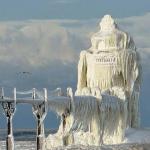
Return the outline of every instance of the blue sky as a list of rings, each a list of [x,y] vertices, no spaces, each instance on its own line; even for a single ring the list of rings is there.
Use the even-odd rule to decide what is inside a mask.
[[[15,87],[20,90],[28,90],[34,87],[41,89],[45,87],[50,90],[59,87],[66,89],[67,86],[71,86],[74,90],[76,89],[77,73],[77,65],[80,51],[90,47],[90,36],[99,29],[98,23],[104,14],[111,14],[115,19],[119,25],[120,28],[128,32],[133,38],[136,44],[138,50],[141,56],[143,69],[143,80],[141,96],[141,122],[142,126],[150,126],[150,122],[149,118],[150,110],[149,106],[150,72],[149,65],[150,67],[150,29],[149,31],[150,23],[150,1],[146,0],[70,0],[0,0],[0,85],[4,87],[9,92],[5,94],[11,93],[12,88]],[[14,120],[14,127],[23,128],[27,127],[31,128],[35,127],[35,122],[32,116],[31,107],[19,105]],[[52,114],[48,114],[46,121],[46,128],[50,127],[55,128],[57,120]],[[0,128],[5,127],[6,123],[3,115],[0,115]],[[32,73],[29,75],[24,75],[19,72],[28,71]]]
[[[14,20],[35,19],[86,19],[97,18],[101,18],[104,14],[109,13],[116,17],[125,17],[144,14],[144,13],[149,11],[150,1],[146,0],[93,0],[11,0],[13,1],[7,0],[0,0],[0,20]]]

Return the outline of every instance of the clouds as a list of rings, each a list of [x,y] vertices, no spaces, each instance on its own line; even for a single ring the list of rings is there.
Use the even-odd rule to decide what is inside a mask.
[[[3,24],[2,22],[0,25],[0,61],[10,62],[12,61],[17,64],[19,63],[20,64],[34,66],[34,67],[39,66],[47,65],[48,62],[58,59],[64,61],[73,61],[75,60],[70,60],[70,57],[73,58],[74,53],[73,49],[69,46],[69,38],[68,34],[69,34],[66,30],[57,24],[52,22],[44,22],[40,21],[42,22],[20,23],[9,23]]]
[[[41,67],[46,66],[56,61],[60,61],[65,64],[70,63],[77,63],[79,52],[82,49],[90,47],[90,34],[91,36],[90,30],[92,30],[92,23],[84,21],[72,20],[49,20],[41,21],[43,20],[36,21],[32,21],[28,21],[16,22],[0,22],[0,62],[8,63],[13,62],[13,65],[20,65],[28,67]]]
[[[137,47],[137,49],[139,52],[141,56],[141,59],[144,69],[143,71],[148,73],[146,74],[150,74],[149,66],[150,64],[149,57],[150,59],[150,29],[149,31],[150,22],[149,17],[150,19],[150,13],[148,13],[142,16],[135,16],[122,19],[119,20],[119,21],[121,28],[122,28],[132,35],[133,38]]]
[[[0,86],[11,87],[16,86],[20,88],[45,87],[53,88],[59,86],[66,86],[71,84],[76,81],[76,67],[80,48],[84,48],[87,44],[86,39],[82,31],[81,35],[77,33],[76,29],[68,29],[64,26],[69,21],[50,20],[45,21],[39,20],[41,21],[33,21],[11,22],[1,22],[0,25],[0,75],[1,73],[0,80]],[[17,73],[22,71],[29,71],[33,74],[29,76],[19,75]],[[73,20],[69,23],[74,22]]]
[[[150,21],[148,18],[150,17],[150,13],[148,13],[143,16],[135,16],[123,19],[121,19],[121,21],[122,27],[130,33],[131,33],[134,38],[134,39],[136,42],[137,47],[140,47],[145,48],[150,47],[149,41],[150,39],[150,31],[147,29],[149,29]]]

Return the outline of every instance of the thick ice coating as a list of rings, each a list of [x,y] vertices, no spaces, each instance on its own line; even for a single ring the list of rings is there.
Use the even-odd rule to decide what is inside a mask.
[[[110,15],[105,15],[102,19],[100,23],[100,30],[91,37],[91,47],[87,50],[81,51],[80,56],[78,67],[78,79],[77,88],[75,96],[71,95],[70,107],[68,111],[63,113],[62,121],[61,125],[57,134],[51,135],[47,138],[47,144],[50,148],[54,143],[55,146],[60,145],[79,144],[88,145],[113,144],[119,143],[123,141],[125,130],[128,127],[134,128],[139,127],[139,103],[140,81],[140,72],[139,57],[134,43],[131,37],[127,33],[120,30],[114,20]]]
[[[94,88],[99,88],[102,92],[106,90],[110,89],[114,87],[123,88],[126,94],[128,102],[128,126],[133,127],[138,127],[139,125],[138,103],[140,86],[140,71],[139,60],[135,45],[131,37],[126,33],[120,30],[112,17],[108,15],[105,15],[100,23],[100,31],[94,34],[91,39],[92,45],[90,49],[81,51],[80,56],[78,67],[78,81],[76,95],[80,95],[85,87],[91,90]]]

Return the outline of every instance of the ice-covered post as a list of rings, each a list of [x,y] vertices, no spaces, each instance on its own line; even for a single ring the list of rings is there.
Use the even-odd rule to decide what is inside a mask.
[[[37,120],[37,133],[36,140],[37,146],[37,150],[45,150],[45,140],[44,125],[44,120],[47,114],[47,106],[48,108],[47,99],[47,90],[48,89],[44,88],[44,99],[43,103],[35,105],[37,104],[34,104],[33,107],[33,112]],[[35,100],[35,89],[33,89],[33,100]]]
[[[67,96],[70,97],[70,108],[73,113],[74,111],[74,95],[71,87],[68,87],[67,90]]]
[[[66,108],[62,116],[63,122],[63,132],[66,128],[66,119],[69,118],[67,119],[72,119],[67,117],[71,116],[70,115],[70,112],[74,112],[74,95],[72,89],[73,88],[68,87],[67,90],[67,95],[70,99],[70,108]],[[70,144],[74,144],[74,138],[73,133],[69,133],[68,135],[63,135],[63,145],[65,146]]]
[[[14,93],[13,91],[14,95],[14,102],[9,102],[7,101],[2,103],[3,108],[7,119],[7,131],[6,146],[7,150],[14,150],[14,143],[13,130],[13,126],[12,122],[13,116],[15,112],[16,108],[16,88],[14,88]],[[3,100],[4,96],[4,91],[2,87],[1,91],[2,89],[1,93],[1,97]]]

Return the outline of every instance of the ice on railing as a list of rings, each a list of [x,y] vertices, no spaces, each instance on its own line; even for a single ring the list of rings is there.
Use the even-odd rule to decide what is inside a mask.
[[[116,96],[112,96],[108,94],[105,92],[98,97],[94,96],[93,97],[91,92],[91,95],[84,96],[84,95],[80,96],[76,96],[70,97],[70,103],[68,100],[68,104],[66,100],[62,101],[61,100],[56,102],[55,104],[55,108],[52,110],[60,112],[58,113],[61,117],[65,115],[66,118],[62,118],[62,121],[57,134],[52,137],[50,134],[47,140],[49,142],[48,146],[51,142],[52,138],[56,138],[60,139],[57,136],[61,137],[68,141],[69,140],[73,141],[73,143],[68,143],[71,144],[91,144],[91,140],[93,145],[98,145],[103,143],[104,142],[105,144],[112,143],[119,143],[123,140],[126,127],[127,115],[127,103],[122,92],[121,99]],[[66,109],[70,110],[69,111],[67,115],[65,114],[65,110],[68,110]],[[85,139],[88,135],[89,142]],[[55,143],[60,144],[63,142],[61,141]],[[120,90],[122,89],[116,88],[114,89]],[[70,104],[70,109],[69,109],[68,109],[69,105]],[[59,110],[63,110],[62,112]],[[62,104],[63,102],[63,105],[59,105]]]
[[[44,100],[44,89],[43,91],[41,90],[36,89],[36,88],[31,89],[33,90],[23,91],[16,91],[16,94],[19,95],[24,95],[22,96],[28,95],[32,95],[29,97],[24,98],[24,99],[28,99],[31,98],[29,99],[33,98],[33,93],[35,93],[35,97],[37,97],[37,99],[42,100]],[[61,88],[57,88],[57,89],[50,91],[48,91],[47,99],[51,99],[51,97],[57,96],[61,96],[62,94]]]
[[[16,94],[21,95],[26,95],[34,93],[33,92],[33,90],[28,90],[30,91],[17,91]]]
[[[59,98],[58,98],[55,100],[50,102],[49,107],[49,109],[55,112],[59,115],[61,116],[65,111],[66,109],[70,109],[70,102],[69,98],[63,97]]]

